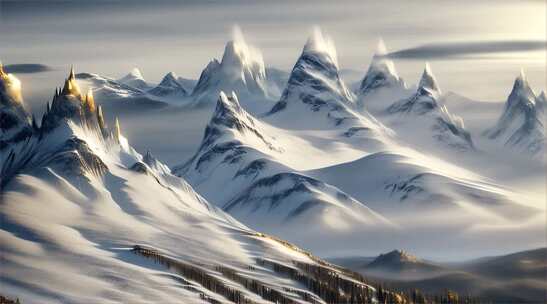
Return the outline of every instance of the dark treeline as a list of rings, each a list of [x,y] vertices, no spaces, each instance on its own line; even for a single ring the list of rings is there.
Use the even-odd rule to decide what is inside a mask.
[[[234,303],[248,304],[252,304],[256,303],[243,295],[241,291],[228,286],[220,279],[209,273],[207,269],[198,266],[185,263],[165,256],[161,254],[156,250],[151,249],[136,245],[132,250],[134,253],[153,260],[157,263],[164,265],[169,269],[183,276],[185,279],[196,282],[205,288],[215,293],[223,296]],[[199,293],[201,298],[211,303],[216,304],[219,302],[203,293]]]
[[[274,289],[262,282],[243,275],[231,268],[223,266],[216,266],[214,270],[230,281],[239,283],[249,291],[259,296],[263,299],[277,303],[289,304],[294,303],[298,300],[303,300],[313,303],[319,303],[323,300],[328,303],[373,303],[374,289],[364,284],[341,276],[336,270],[316,265],[294,262],[295,268],[288,267],[271,261],[259,260],[258,265],[267,266],[277,273],[285,275],[303,284],[310,292],[295,289],[285,288],[281,290]],[[211,273],[209,269],[186,263],[165,256],[155,250],[136,245],[132,251],[137,254],[154,260],[181,275],[186,279],[197,283],[214,293],[221,295],[235,303],[255,303],[241,291],[228,286],[223,280]],[[201,297],[212,303],[216,303],[216,301],[202,293]],[[254,269],[251,265],[248,270],[252,271]]]
[[[202,299],[214,304],[220,303],[219,301],[206,294],[196,286],[191,286],[193,281],[213,293],[224,297],[230,301],[239,304],[252,304],[256,302],[251,299],[247,293],[228,285],[227,281],[238,283],[250,293],[260,296],[264,300],[282,304],[291,304],[302,300],[311,303],[330,303],[365,304],[369,303],[390,304],[469,304],[490,303],[470,296],[460,296],[455,292],[447,290],[442,294],[425,294],[418,290],[401,291],[392,289],[381,284],[372,284],[366,281],[364,277],[357,273],[345,270],[325,262],[321,264],[312,264],[295,261],[290,265],[284,265],[271,260],[257,259],[257,265],[267,268],[280,275],[301,283],[307,290],[292,288],[275,289],[263,282],[247,276],[235,269],[217,264],[213,269],[202,266],[186,263],[166,256],[154,249],[137,245],[132,248],[133,253],[149,258],[182,276],[184,279],[178,278],[190,289],[199,292]],[[247,270],[255,272],[255,266],[249,265]]]

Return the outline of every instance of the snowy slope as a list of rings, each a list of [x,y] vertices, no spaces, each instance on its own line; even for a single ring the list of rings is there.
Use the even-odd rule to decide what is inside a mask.
[[[372,208],[396,222],[395,218],[401,220],[401,226],[408,219],[414,219],[423,218],[425,223],[431,214],[438,213],[437,217],[457,213],[459,221],[474,224],[490,222],[497,222],[499,218],[518,222],[536,215],[537,209],[521,204],[515,193],[488,180],[478,175],[442,161],[407,150],[398,152],[376,153],[351,162],[306,172],[311,176],[332,184],[361,201],[367,201]],[[351,177],[348,172],[364,172],[358,179]],[[433,226],[438,225],[442,227],[442,223],[432,223]]]
[[[513,88],[508,98],[503,112],[495,126],[485,132],[486,136],[491,139],[500,141],[506,146],[543,158],[545,151],[545,115],[544,111],[545,99],[545,95],[536,96],[527,81],[523,72],[514,82]]]
[[[172,175],[149,152],[144,158],[134,150],[123,135],[118,120],[111,129],[105,125],[100,107],[95,106],[92,95],[81,95],[72,73],[62,90],[57,92],[45,115],[41,126],[27,143],[11,144],[9,149],[25,151],[26,158],[2,159],[3,167],[11,167],[9,176],[3,173],[2,202],[0,209],[0,238],[2,245],[2,266],[0,270],[0,293],[14,298],[18,297],[25,303],[50,303],[62,302],[79,303],[102,302],[145,303],[149,302],[226,303],[245,301],[254,303],[279,302],[349,302],[353,300],[369,303],[374,301],[375,289],[364,283],[363,278],[322,261],[284,241],[250,230],[202,198],[182,179]]]

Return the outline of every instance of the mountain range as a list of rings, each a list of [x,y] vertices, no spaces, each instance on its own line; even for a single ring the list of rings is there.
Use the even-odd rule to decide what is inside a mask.
[[[345,84],[333,40],[317,28],[308,39],[290,72],[267,67],[259,50],[248,44],[238,29],[226,45],[222,59],[209,62],[197,80],[181,78],[169,71],[158,84],[148,83],[137,68],[119,79],[96,74],[70,72],[62,87],[55,89],[52,101],[45,104],[41,121],[27,113],[20,80],[0,67],[2,203],[0,209],[3,262],[0,271],[1,293],[22,294],[28,302],[99,302],[104,299],[115,302],[168,301],[175,298],[185,302],[299,302],[326,303],[375,302],[387,293],[392,301],[403,303],[408,293],[394,291],[420,289],[437,294],[441,291],[424,282],[444,275],[475,278],[482,288],[474,295],[491,299],[489,292],[496,292],[510,299],[535,300],[537,283],[526,296],[504,293],[491,269],[500,266],[467,265],[457,271],[396,250],[351,267],[374,280],[322,260],[309,252],[320,255],[380,252],[407,246],[443,247],[446,252],[457,250],[463,244],[481,251],[493,248],[483,239],[499,240],[501,234],[517,243],[505,242],[494,249],[507,251],[543,241],[545,209],[529,198],[531,194],[499,172],[540,178],[545,165],[545,93],[535,94],[523,73],[518,76],[505,104],[494,111],[490,104],[467,100],[454,93],[444,93],[427,62],[418,84],[410,87],[398,74],[382,42],[358,85]],[[163,146],[151,146],[141,155],[124,135],[124,120],[176,112],[191,115],[198,109],[210,114],[195,153],[170,167],[151,153],[172,148],[173,142],[186,138],[162,138]],[[475,106],[499,117],[481,121],[465,112]],[[179,119],[164,125],[182,131],[190,122]],[[442,279],[447,288],[460,286],[458,279]],[[379,291],[377,283],[383,280],[396,284]]]

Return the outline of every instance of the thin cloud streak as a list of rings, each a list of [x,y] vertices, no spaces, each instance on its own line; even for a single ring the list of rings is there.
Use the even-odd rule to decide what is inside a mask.
[[[545,50],[547,42],[538,40],[524,40],[520,41],[498,41],[476,42],[442,43],[438,43],[428,44],[392,52],[386,55],[386,57],[397,59],[448,59],[453,58],[455,59],[474,55],[500,53],[513,53],[531,51]]]
[[[51,71],[54,69],[46,65],[30,63],[27,63],[23,64],[14,64],[6,65],[4,66],[4,70],[8,73],[28,74],[33,73],[39,73],[44,72]]]

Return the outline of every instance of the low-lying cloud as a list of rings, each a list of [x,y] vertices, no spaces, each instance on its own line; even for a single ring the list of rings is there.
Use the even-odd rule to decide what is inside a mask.
[[[51,67],[41,64],[28,63],[24,64],[14,64],[6,65],[4,66],[4,70],[8,73],[17,73],[21,74],[30,73],[36,73],[45,72],[53,70]]]
[[[503,53],[520,52],[542,50],[546,50],[546,41],[536,40],[525,40],[521,41],[496,41],[474,42],[437,43],[423,45],[415,47],[392,52],[385,56],[396,59],[417,59],[460,58],[466,56],[478,55],[482,54]]]

